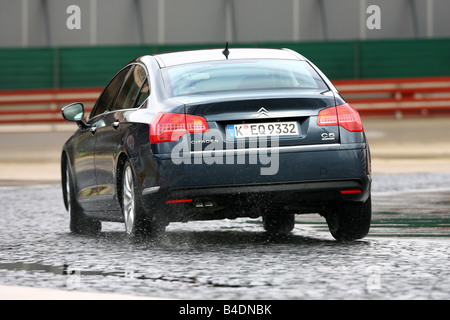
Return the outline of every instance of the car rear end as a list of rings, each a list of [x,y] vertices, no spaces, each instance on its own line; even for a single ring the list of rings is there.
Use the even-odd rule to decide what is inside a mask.
[[[343,202],[364,203],[370,198],[370,155],[360,118],[356,110],[343,100],[329,81],[307,60],[291,53],[288,60],[285,51],[282,58],[258,59],[253,57],[166,66],[162,70],[170,98],[166,102],[170,107],[155,116],[150,127],[150,133],[157,176],[154,186],[147,186],[147,190],[157,190],[146,195],[170,221],[180,221],[245,217],[255,217],[276,212],[295,213],[319,213],[325,215]]]

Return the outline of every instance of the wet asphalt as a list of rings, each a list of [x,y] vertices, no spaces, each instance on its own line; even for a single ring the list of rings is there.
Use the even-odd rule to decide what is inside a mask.
[[[365,239],[352,242],[337,242],[330,235],[323,218],[317,215],[300,215],[296,217],[296,227],[290,236],[271,238],[263,230],[260,219],[245,219],[179,223],[170,224],[163,238],[157,240],[145,239],[137,242],[126,238],[123,223],[103,223],[103,232],[98,236],[83,236],[71,234],[68,228],[68,218],[63,205],[60,187],[56,184],[1,187],[0,242],[0,285],[37,287],[75,291],[111,293],[177,299],[211,300],[270,299],[282,300],[289,299],[450,299],[450,293],[450,174],[435,174],[374,175],[373,196],[373,215],[371,231]]]
[[[123,223],[103,223],[103,232],[98,236],[81,236],[70,233],[59,181],[59,160],[61,147],[72,129],[59,132],[37,131],[24,133],[22,128],[8,129],[0,134],[0,286],[12,286],[57,289],[73,293],[89,292],[175,299],[215,300],[359,299],[450,299],[450,145],[445,138],[450,132],[450,118],[398,120],[390,119],[369,119],[364,123],[371,147],[373,158],[373,213],[371,230],[366,238],[352,242],[337,242],[331,236],[323,218],[317,215],[300,215],[296,217],[296,227],[290,236],[274,238],[265,233],[260,219],[243,219],[169,224],[164,236],[159,240],[143,239],[136,243],[125,236]],[[58,292],[52,298],[58,299]],[[1,292],[3,297],[9,293]]]

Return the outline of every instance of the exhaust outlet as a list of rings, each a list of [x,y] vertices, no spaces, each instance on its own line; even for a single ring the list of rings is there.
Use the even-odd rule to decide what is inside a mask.
[[[194,205],[196,209],[197,208],[210,208],[214,206],[213,202],[211,201],[196,201]]]

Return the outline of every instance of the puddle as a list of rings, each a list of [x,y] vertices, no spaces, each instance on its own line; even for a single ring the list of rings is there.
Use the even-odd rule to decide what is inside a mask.
[[[125,276],[125,273],[121,272],[107,272],[88,270],[83,270],[79,268],[67,265],[56,266],[37,263],[14,262],[16,263],[0,263],[0,270],[22,271],[39,272],[51,273],[57,275],[65,275],[69,276],[74,274],[81,275],[108,276]]]

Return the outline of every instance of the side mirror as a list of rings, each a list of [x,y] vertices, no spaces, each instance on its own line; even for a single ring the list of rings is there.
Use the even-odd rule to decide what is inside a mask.
[[[62,115],[63,117],[66,121],[75,122],[82,128],[86,128],[87,124],[83,121],[84,115],[84,107],[82,103],[73,103],[66,106],[62,109]]]

